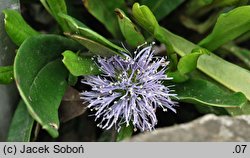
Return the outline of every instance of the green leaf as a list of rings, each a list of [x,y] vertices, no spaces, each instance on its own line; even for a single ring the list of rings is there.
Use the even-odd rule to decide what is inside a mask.
[[[92,57],[83,57],[79,56],[75,53],[67,50],[63,54],[64,57],[62,61],[63,61],[64,65],[67,67],[71,74],[73,74],[75,76],[89,75],[93,75],[100,74],[100,72],[99,68],[91,58]]]
[[[231,53],[237,57],[250,69],[250,50],[243,48],[239,47],[233,43],[227,43],[229,44],[225,44],[222,46],[222,50],[223,49],[230,52]]]
[[[55,35],[38,35],[40,36],[35,36],[28,39],[21,45],[17,53],[14,64],[14,74],[19,92],[27,107],[31,115],[36,121],[42,125],[43,129],[46,129],[53,138],[58,136],[59,121],[58,116],[58,108],[60,104],[62,98],[67,87],[67,83],[65,79],[68,77],[68,72],[61,61],[61,53],[66,50],[75,50],[79,48],[78,43],[63,37]]]
[[[235,9],[227,13],[223,14],[220,15],[211,34],[210,34],[199,43],[199,45],[212,51],[216,49],[222,45],[236,38],[250,30],[250,6],[243,6]]]
[[[120,36],[120,32],[118,24],[116,17],[114,13],[115,8],[124,8],[125,4],[125,0],[110,0],[106,1],[94,0],[85,0],[83,1],[84,5],[91,14],[101,22],[114,37],[119,38]]]
[[[192,53],[187,54],[180,59],[177,66],[178,71],[182,74],[186,74],[191,72],[196,69],[197,61],[200,55],[204,54],[205,52],[206,54],[206,51],[202,49],[194,49],[192,52]]]
[[[231,63],[226,61],[210,52],[209,54],[205,54],[199,57],[197,64],[197,68],[207,75],[223,85],[228,88],[236,92],[243,92],[250,101],[250,86],[245,86],[250,84],[250,75],[249,71]],[[137,17],[138,13],[137,12],[141,13],[140,8],[138,5],[134,5],[132,10],[135,18],[141,26],[153,34],[157,34],[156,39],[163,43],[169,43],[172,47],[175,52],[182,56],[189,53],[194,49],[200,47],[187,40],[172,33],[166,29],[156,24],[152,25],[149,23],[143,23],[147,19],[152,18],[152,14],[149,9],[145,9],[147,10],[143,16]],[[147,8],[145,5],[143,8]]]
[[[78,77],[73,75],[70,73],[69,72],[68,80],[68,84],[71,86],[75,86],[76,82],[77,84],[78,78]]]
[[[136,46],[140,45],[145,42],[145,40],[143,36],[136,26],[133,23],[125,14],[122,10],[118,9],[116,9],[115,12],[117,15],[118,20],[120,29],[123,35],[126,40],[126,42],[130,45],[134,47],[138,47]]]
[[[69,32],[64,33],[70,37],[73,36],[79,36],[78,41],[81,37],[101,44],[105,46],[114,51],[119,52],[126,52],[126,50],[114,44],[108,40],[104,37],[94,31],[90,29],[85,25],[76,19],[68,15],[64,14],[59,14],[67,23],[70,28],[70,30],[72,30],[69,34]],[[70,35],[72,36],[69,36]]]
[[[159,27],[159,25],[157,21],[157,20],[154,15],[148,7],[144,6],[145,5],[140,6],[139,3],[135,3],[132,8],[132,12],[134,17],[135,17],[138,23],[145,29],[151,33],[154,33],[154,30]]]
[[[121,141],[127,138],[130,138],[132,135],[134,130],[133,129],[133,125],[130,124],[129,126],[123,125],[120,130],[118,134],[117,133],[116,141]]]
[[[208,106],[222,107],[228,109],[232,109],[236,110],[236,109],[240,110],[242,107],[246,105],[247,99],[244,94],[240,92],[234,93],[228,92],[223,89],[222,89],[211,82],[205,80],[199,79],[191,79],[183,83],[177,84],[176,84],[174,88],[177,95],[178,94],[179,101],[185,102]]]
[[[18,11],[12,10],[4,10],[3,12],[5,15],[5,29],[7,33],[14,43],[19,46],[23,43],[24,40],[32,36],[38,35],[39,33],[29,26]]]
[[[149,0],[141,0],[140,3],[149,7],[152,11],[157,19],[157,20],[161,20],[162,19],[174,10],[186,0],[159,0],[155,1]]]
[[[188,7],[187,7],[185,11],[189,16],[194,14],[195,16],[195,12],[196,14],[198,10],[199,12],[199,9],[203,9],[202,8],[207,6],[213,3],[214,0],[189,0],[187,4]]]
[[[189,79],[189,77],[185,74],[180,73],[177,69],[176,71],[172,72],[167,72],[167,76],[170,77],[174,78],[170,81],[177,83],[180,83],[185,81]]]
[[[13,82],[14,78],[13,70],[13,66],[4,66],[0,67],[0,84],[9,84]]]
[[[67,14],[67,7],[65,1],[66,0],[40,0],[43,5],[46,9],[55,19],[61,27],[63,31],[68,31],[70,30],[67,24],[64,19],[62,19],[59,15],[59,13],[62,13]]]
[[[84,46],[93,53],[97,55],[103,56],[107,56],[107,57],[115,55],[122,55],[109,48],[103,45],[91,40],[77,35],[73,35],[65,33],[67,34],[64,34],[71,38],[77,41]]]
[[[34,120],[30,115],[27,110],[26,106],[23,100],[22,99],[19,103],[12,119],[12,121],[9,129],[7,141],[12,142],[29,142],[31,137]]]

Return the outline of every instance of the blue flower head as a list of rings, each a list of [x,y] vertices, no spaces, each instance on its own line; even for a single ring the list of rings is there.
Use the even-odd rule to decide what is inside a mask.
[[[126,58],[116,55],[109,58],[97,57],[97,63],[102,71],[102,75],[96,76],[85,76],[81,83],[89,85],[92,87],[91,91],[85,91],[81,93],[81,98],[89,103],[88,108],[95,111],[95,120],[101,121],[97,126],[104,129],[109,129],[114,125],[119,132],[121,125],[125,124],[128,126],[131,122],[135,129],[139,129],[142,131],[151,131],[157,123],[157,120],[155,112],[158,107],[163,109],[163,111],[167,111],[169,109],[175,112],[174,108],[175,104],[170,97],[177,97],[168,86],[164,86],[163,83],[166,80],[171,80],[165,73],[168,63],[164,57],[154,57],[154,51],[152,51],[152,47],[151,45],[141,49],[137,49],[133,55],[126,55]]]

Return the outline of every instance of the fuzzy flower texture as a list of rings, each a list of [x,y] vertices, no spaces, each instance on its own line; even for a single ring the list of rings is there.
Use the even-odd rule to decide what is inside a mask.
[[[164,57],[154,57],[154,52],[151,45],[144,48],[136,50],[133,55],[127,55],[123,58],[117,55],[107,58],[98,57],[97,61],[103,74],[98,76],[87,76],[83,79],[82,83],[89,85],[92,87],[91,91],[86,91],[81,93],[81,98],[89,103],[88,108],[95,111],[95,120],[101,121],[97,126],[104,129],[110,129],[113,125],[119,131],[123,124],[129,126],[131,122],[134,126],[134,130],[139,129],[142,131],[151,131],[157,123],[156,113],[155,115],[156,108],[160,107],[165,111],[169,109],[175,112],[174,108],[175,104],[170,97],[176,97],[176,94],[171,93],[170,87],[163,85],[163,81],[172,79],[168,78],[165,72],[168,64]]]

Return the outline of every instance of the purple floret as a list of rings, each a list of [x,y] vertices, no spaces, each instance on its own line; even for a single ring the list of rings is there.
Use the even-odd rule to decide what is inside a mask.
[[[163,81],[172,79],[168,78],[165,72],[168,64],[164,57],[154,57],[154,52],[151,45],[140,50],[139,49],[135,51],[133,56],[128,55],[124,58],[118,55],[107,58],[98,57],[97,61],[103,74],[98,76],[85,76],[82,83],[89,85],[92,87],[91,91],[86,91],[81,93],[81,98],[89,103],[88,108],[96,111],[95,113],[96,121],[99,120],[98,128],[109,129],[114,126],[115,126],[118,132],[123,124],[127,126],[132,123],[135,129],[139,129],[142,131],[151,131],[157,123],[156,113],[155,115],[156,108],[160,107],[165,111],[169,109],[176,112],[174,108],[176,102],[173,102],[170,97],[176,97],[176,94],[173,94],[169,87],[163,85]]]

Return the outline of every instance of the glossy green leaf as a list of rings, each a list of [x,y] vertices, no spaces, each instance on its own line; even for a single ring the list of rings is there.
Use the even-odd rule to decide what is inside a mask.
[[[0,84],[9,84],[13,82],[14,78],[13,70],[13,66],[4,66],[0,67]]]
[[[60,16],[61,17],[65,20],[72,31],[70,32],[71,33],[67,32],[64,34],[69,35],[82,37],[93,41],[101,44],[105,46],[114,51],[119,52],[126,52],[126,50],[114,44],[108,40],[104,37],[92,30],[87,27],[87,26],[76,19],[68,15],[64,14],[61,13]],[[70,37],[72,36],[68,36]]]
[[[123,125],[117,135],[116,140],[117,141],[121,141],[127,138],[130,138],[132,136],[134,129],[133,130],[133,125],[129,124],[131,125],[127,126]]]
[[[155,1],[151,0],[140,0],[140,3],[149,7],[154,14],[157,19],[157,20],[161,20],[162,19],[174,10],[186,0],[159,0]]]
[[[117,38],[120,37],[120,32],[116,16],[114,12],[115,8],[124,8],[125,4],[125,0],[110,0],[106,1],[94,0],[84,0],[83,2],[88,11],[103,24],[112,35]]]
[[[199,79],[191,79],[183,83],[177,84],[176,84],[174,88],[176,93],[178,94],[178,99],[179,97],[180,101],[192,103],[201,105],[212,106],[228,108],[236,108],[240,109],[241,108],[246,104],[247,100],[247,99],[244,94],[240,92],[234,93],[228,92],[223,89],[220,88],[211,82],[205,80]]]
[[[37,122],[41,124],[43,129],[45,129],[49,132],[51,136],[56,137],[58,136],[59,121],[58,116],[58,109],[65,90],[67,86],[66,78],[68,77],[68,72],[61,61],[61,53],[66,50],[76,50],[80,47],[78,43],[63,37],[55,35],[38,35],[40,36],[35,36],[28,39],[21,45],[17,53],[14,64],[14,74],[19,92],[27,107],[31,115]]]
[[[122,10],[118,9],[116,9],[115,12],[117,15],[118,20],[120,29],[123,35],[126,40],[126,42],[130,45],[134,47],[138,47],[136,46],[140,45],[145,42],[145,40],[143,36],[136,26],[133,23],[125,14]]]
[[[250,86],[245,86],[250,84],[250,75],[249,71],[231,63],[226,61],[210,52],[209,54],[205,54],[199,57],[197,64],[197,68],[218,82],[235,92],[243,92],[250,101]],[[166,29],[156,24],[150,25],[153,23],[144,23],[147,19],[152,18],[152,14],[149,9],[145,6],[141,6],[137,5],[134,5],[132,10],[135,18],[141,26],[153,34],[157,34],[156,39],[163,43],[169,43],[175,52],[182,56],[189,53],[194,49],[200,47],[187,40],[172,33]],[[139,13],[140,13],[142,8],[145,8],[142,10],[147,10],[143,16],[138,17]]]
[[[120,55],[122,55],[109,48],[103,45],[91,40],[77,35],[65,34],[66,35],[71,38],[77,41],[84,46],[93,53],[97,55],[103,56],[107,56]]]
[[[32,130],[34,122],[34,120],[30,115],[23,100],[22,99],[19,103],[12,119],[12,121],[9,129],[7,141],[12,142],[29,142],[31,138]]]
[[[9,36],[16,45],[20,46],[23,42],[26,39],[32,36],[38,35],[39,33],[29,26],[18,11],[12,10],[4,10],[3,12],[5,15],[5,29]]]
[[[62,61],[63,61],[64,64],[70,72],[72,74],[75,76],[90,75],[95,75],[100,73],[100,72],[99,68],[91,58],[92,57],[82,57],[71,51],[65,51],[63,54],[64,57]]]
[[[63,31],[69,31],[69,28],[67,24],[59,15],[59,13],[62,13],[67,14],[67,7],[65,1],[66,0],[40,0],[43,5],[46,9],[55,19],[61,27]]]
[[[205,53],[206,52],[201,49],[196,49],[192,51],[192,53],[187,54],[180,59],[177,66],[178,71],[182,74],[186,74],[191,72],[196,69],[197,63],[197,59],[198,61],[199,56]]]
[[[211,34],[210,34],[199,43],[199,45],[212,51],[216,49],[227,42],[228,42],[236,38],[250,30],[250,6],[243,6],[235,9],[227,13],[223,14],[221,14],[217,20],[216,24]]]

